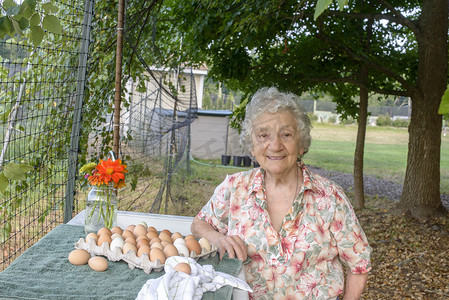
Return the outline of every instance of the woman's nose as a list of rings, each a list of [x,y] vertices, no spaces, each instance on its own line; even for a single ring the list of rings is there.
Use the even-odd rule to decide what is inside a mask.
[[[282,144],[280,138],[276,135],[274,135],[270,140],[269,149],[273,151],[278,151],[282,150],[283,145]]]

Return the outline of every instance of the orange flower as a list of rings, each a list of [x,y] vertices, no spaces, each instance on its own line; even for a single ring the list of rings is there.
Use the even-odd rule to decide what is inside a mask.
[[[126,169],[127,165],[122,165],[120,159],[113,161],[109,158],[106,161],[101,159],[99,163],[93,173],[88,179],[92,185],[108,185],[112,181],[114,182],[114,186],[120,188],[125,186],[124,180],[126,175],[123,175],[129,171]]]

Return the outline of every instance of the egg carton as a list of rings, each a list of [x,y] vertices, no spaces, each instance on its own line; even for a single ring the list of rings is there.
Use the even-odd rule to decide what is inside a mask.
[[[104,242],[101,246],[98,246],[93,238],[87,242],[81,237],[78,242],[75,243],[75,249],[83,249],[89,252],[93,256],[104,256],[109,260],[114,262],[119,261],[125,261],[131,269],[137,268],[141,269],[148,274],[152,271],[159,272],[164,269],[164,266],[158,258],[155,262],[150,261],[149,255],[145,253],[138,257],[133,249],[124,254],[122,253],[122,249],[118,247],[111,249],[108,242]],[[218,252],[216,246],[212,244],[210,252],[203,248],[201,254],[197,256],[196,252],[192,251],[189,256],[197,261],[201,258],[206,259],[210,257],[214,257]],[[185,256],[181,254],[178,256]]]

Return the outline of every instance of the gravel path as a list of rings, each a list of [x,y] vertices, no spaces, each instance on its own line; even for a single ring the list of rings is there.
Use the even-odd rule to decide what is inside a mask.
[[[389,181],[380,179],[372,176],[364,176],[365,194],[369,196],[375,196],[384,197],[393,200],[399,201],[402,191],[402,185]],[[308,166],[310,170],[314,172],[332,180],[339,184],[343,189],[351,191],[353,190],[353,173],[346,173],[335,171],[330,171],[317,167]],[[449,210],[449,195],[445,194],[442,194],[441,197],[443,205]]]

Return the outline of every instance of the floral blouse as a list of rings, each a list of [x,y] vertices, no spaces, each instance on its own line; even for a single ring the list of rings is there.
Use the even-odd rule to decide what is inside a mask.
[[[279,233],[273,228],[267,211],[266,196],[263,182],[264,170],[258,168],[230,175],[216,188],[214,194],[198,215],[199,219],[206,221],[223,234],[239,236],[247,245],[248,258],[244,263],[246,278],[253,291],[250,295],[250,299],[335,299],[343,290],[344,284],[343,263],[355,274],[367,273],[371,270],[370,255],[372,250],[349,201],[339,185],[317,174],[311,173],[306,166],[301,163],[304,181],[300,192],[286,215]]]

